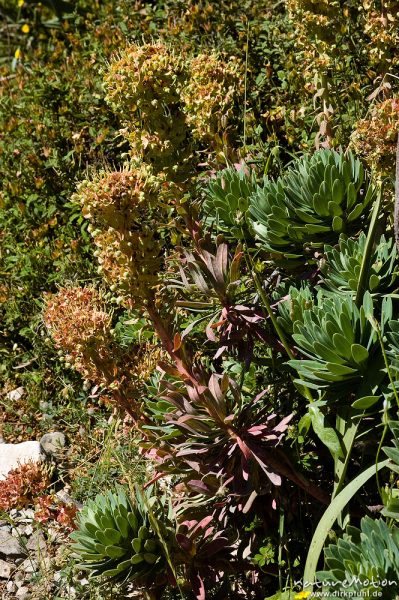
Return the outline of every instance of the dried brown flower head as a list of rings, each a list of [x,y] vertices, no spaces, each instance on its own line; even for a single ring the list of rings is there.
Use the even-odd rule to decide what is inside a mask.
[[[60,289],[57,294],[47,295],[44,316],[44,321],[57,347],[63,350],[69,363],[86,379],[100,383],[110,384],[115,374],[115,370],[110,351],[112,345],[111,320],[106,310],[98,291],[91,287],[79,288],[70,287]]]
[[[28,462],[14,469],[9,472],[6,479],[0,482],[0,510],[6,511],[15,508],[19,509],[34,504],[37,499],[48,489],[51,483],[51,475],[52,469],[48,464]]]

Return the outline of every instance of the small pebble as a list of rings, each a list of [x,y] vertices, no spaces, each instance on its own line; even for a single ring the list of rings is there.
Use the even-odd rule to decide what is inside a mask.
[[[3,579],[9,579],[10,576],[14,568],[13,564],[11,564],[5,561],[1,560],[0,561],[0,578]]]
[[[17,588],[16,584],[12,581],[8,581],[6,587],[7,592],[12,593],[16,591],[17,589]]]

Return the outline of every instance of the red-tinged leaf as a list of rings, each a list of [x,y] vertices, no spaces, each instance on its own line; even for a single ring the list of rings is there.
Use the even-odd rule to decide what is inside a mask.
[[[251,508],[253,504],[253,503],[258,495],[256,491],[254,490],[249,497],[244,507],[242,512],[245,514],[248,513]]]
[[[272,483],[276,486],[281,486],[281,479],[280,475],[269,470],[267,466],[260,458],[255,452],[253,456],[260,466],[263,471]]]
[[[278,425],[274,427],[274,431],[283,432],[287,429],[288,424],[291,420],[293,418],[293,414],[290,414],[281,421]]]
[[[237,447],[237,443],[234,443],[229,449],[227,455],[229,458],[232,455]]]
[[[194,448],[196,449],[189,448],[185,448],[177,452],[176,456],[186,457],[184,456],[198,455],[205,454],[209,452],[209,447],[204,447],[206,448]]]
[[[216,342],[217,340],[217,339],[212,329],[212,322],[214,321],[210,321],[207,325],[205,331],[207,338],[211,341]]]
[[[246,548],[245,547],[242,553],[242,557],[245,561],[250,555],[251,557],[252,551],[251,545],[250,542]],[[245,506],[243,512],[245,513]]]
[[[198,392],[198,389],[195,388],[190,385],[188,385],[187,388],[187,392],[191,401],[194,403],[198,403],[200,400],[200,396]]]
[[[190,538],[180,533],[176,533],[176,540],[177,542],[183,550],[189,553],[191,553],[193,548],[193,544]]]
[[[228,375],[226,374],[228,373],[224,373],[220,381],[220,388],[224,397],[227,392],[228,392],[230,385],[230,380]]]
[[[254,426],[247,430],[248,432],[249,433],[254,436],[259,436],[263,434],[267,431],[268,431],[268,427],[264,425],[256,425],[258,426]]]
[[[182,343],[182,339],[179,333],[177,331],[174,336],[174,342],[173,351],[176,352],[180,349]]]
[[[160,473],[156,473],[154,477],[149,481],[144,484],[143,489],[147,489],[147,488],[155,483],[168,474],[163,472],[162,472]]]
[[[222,326],[227,322],[225,321],[227,320],[223,319],[210,325],[211,329],[216,329]]]
[[[221,388],[219,384],[219,377],[215,374],[214,374],[210,377],[208,386],[214,398],[218,400],[218,401],[222,401],[224,399],[224,395]]]
[[[194,592],[196,600],[206,600],[205,590],[204,583],[199,574],[197,573],[194,577],[192,581],[193,592]]]
[[[249,323],[257,323],[263,320],[261,317],[257,316],[242,315],[243,319]]]
[[[163,361],[159,361],[157,365],[157,370],[161,371],[162,372],[171,375],[171,376],[180,378],[180,374],[178,370],[170,364]]]
[[[264,470],[271,483],[277,487],[281,486],[281,481],[282,483],[281,477],[277,474],[276,473],[265,470]]]
[[[209,524],[213,521],[213,515],[209,515],[205,517],[194,526],[190,531],[190,536],[193,540],[194,539],[200,535],[203,530],[207,529]]]
[[[188,530],[195,526],[196,525],[198,521],[196,520],[185,520],[187,521],[183,521],[181,526],[183,527],[184,526]]]
[[[198,462],[191,461],[186,459],[185,461],[188,466],[195,471],[195,472],[200,473],[200,466]]]
[[[228,249],[227,244],[223,243],[218,246],[216,255],[215,266],[215,270],[218,283],[223,286],[225,278],[227,272],[228,258]]]
[[[245,442],[238,436],[236,438],[237,443],[241,450],[246,460],[250,460],[252,458],[253,454],[252,452]]]
[[[209,487],[201,480],[191,480],[187,483],[187,487],[193,491],[201,494],[208,495],[211,491]]]
[[[176,421],[170,420],[172,421],[168,421],[167,425],[175,425],[181,430],[184,432],[188,432],[196,436],[196,437],[207,438],[207,436],[203,435],[200,434],[198,430],[193,428],[186,424],[179,423]]]
[[[201,395],[205,393],[208,389],[208,387],[206,386],[197,386],[198,393]]]
[[[224,420],[225,425],[226,424],[230,424],[234,421],[235,417],[235,415],[233,414],[228,415]]]
[[[244,255],[242,251],[242,246],[238,245],[233,259],[230,266],[230,272],[229,277],[230,283],[234,283],[239,280],[240,276],[240,267],[241,261]]]
[[[217,360],[228,348],[228,346],[224,345],[225,346],[221,346],[217,351],[214,356],[214,359]]]
[[[253,401],[254,403],[259,401],[262,398],[269,392],[269,388],[267,388],[261,392],[255,397]]]

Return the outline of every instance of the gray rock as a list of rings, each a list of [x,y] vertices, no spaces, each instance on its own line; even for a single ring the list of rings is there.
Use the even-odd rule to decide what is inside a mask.
[[[25,574],[21,571],[17,570],[13,576],[13,580],[17,587],[21,587],[23,583],[25,580]]]
[[[19,387],[7,393],[6,396],[9,400],[16,401],[20,400],[23,396],[25,394],[25,390],[23,387]]]
[[[66,440],[65,439],[65,435],[61,432],[51,432],[53,433],[48,433],[42,436],[40,443],[43,450],[46,454],[54,455],[55,454],[65,447]]]
[[[11,574],[14,569],[14,565],[6,562],[7,561],[0,560],[0,579],[9,579]]]
[[[1,555],[7,558],[15,558],[15,559],[26,556],[26,551],[21,545],[19,540],[11,535],[8,531],[1,529],[0,532],[0,555]]]
[[[26,558],[19,566],[19,568],[26,573],[35,573],[38,569],[38,565],[36,561],[29,558]]]
[[[43,533],[38,531],[31,536],[26,545],[27,550],[33,552],[42,554],[46,550],[47,546]]]
[[[29,462],[37,463],[44,460],[45,456],[38,441],[27,441],[17,444],[0,444],[0,481],[6,478],[9,471]]]

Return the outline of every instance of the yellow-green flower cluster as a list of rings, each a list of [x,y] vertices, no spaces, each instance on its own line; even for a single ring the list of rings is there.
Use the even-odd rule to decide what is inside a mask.
[[[399,0],[387,0],[382,3],[378,0],[305,0],[288,0],[288,8],[295,27],[295,34],[298,46],[304,48],[305,68],[311,65],[315,67],[330,67],[335,59],[339,57],[348,59],[342,55],[343,39],[346,55],[353,44],[357,44],[359,54],[366,56],[369,64],[379,73],[385,72],[389,66],[398,64],[399,60],[397,49],[399,41]]]
[[[384,0],[384,2],[378,2],[375,0],[363,0],[360,7],[360,14],[362,18],[362,28],[369,41],[365,46],[368,56],[371,65],[375,66],[380,71],[399,64],[398,45],[399,47],[399,4],[398,0]]]
[[[99,270],[110,285],[112,290],[119,294],[119,301],[131,307],[137,303],[140,307],[150,297],[150,289],[158,284],[162,262],[162,243],[156,231],[166,214],[166,207],[160,199],[163,194],[162,179],[153,177],[146,169],[106,173],[102,174],[92,181],[83,181],[72,199],[81,204],[83,215],[90,220],[89,229],[96,247],[95,255],[99,263]]]
[[[240,94],[240,76],[241,66],[235,56],[226,61],[215,54],[201,54],[191,60],[188,66],[188,78],[187,83],[182,92],[182,98],[188,126],[191,128],[193,137],[203,143],[210,144],[214,138],[224,132],[232,118],[237,99]]]
[[[202,54],[196,57],[178,56],[166,44],[133,45],[127,48],[118,59],[113,62],[105,79],[108,103],[119,116],[124,127],[123,133],[129,141],[133,160],[137,163],[145,162],[153,167],[156,172],[165,171],[171,173],[185,170],[198,144],[207,147],[215,147],[215,136],[222,137],[223,132],[227,129],[242,90],[240,82],[241,65],[235,57],[225,60],[215,54]]]
[[[388,99],[374,106],[368,117],[358,122],[352,137],[352,144],[358,154],[364,157],[365,161],[381,176],[391,175],[395,173],[396,151],[396,147],[399,128],[399,99]]]
[[[118,59],[113,62],[105,78],[108,103],[121,120],[126,129],[125,134],[130,142],[132,155],[138,162],[144,160],[160,170],[167,168],[179,161],[185,153],[184,143],[186,135],[186,130],[184,116],[181,110],[180,98],[181,90],[185,77],[185,66],[184,59],[176,54],[167,46],[161,43],[156,44],[136,45],[129,46]]]

